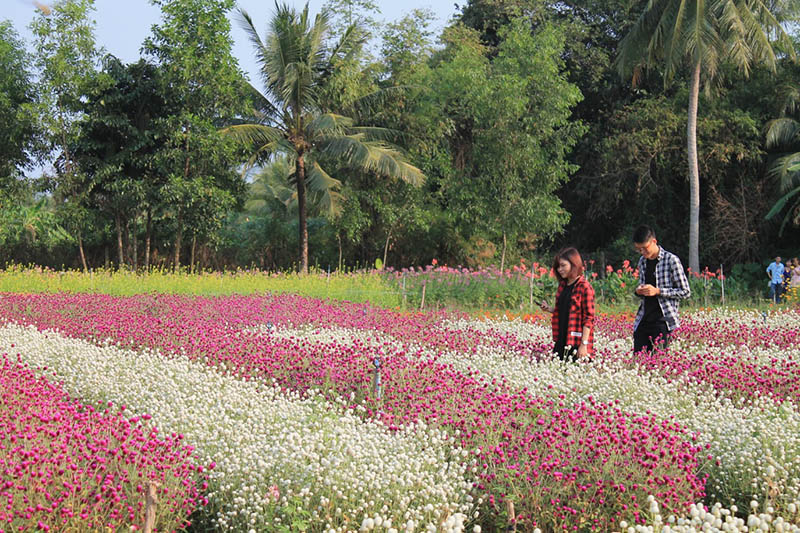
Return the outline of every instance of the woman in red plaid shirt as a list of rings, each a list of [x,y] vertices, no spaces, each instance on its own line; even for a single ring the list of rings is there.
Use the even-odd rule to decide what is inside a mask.
[[[551,321],[554,344],[553,353],[563,360],[572,361],[590,356],[593,352],[593,324],[595,312],[594,297],[594,290],[583,275],[584,264],[578,250],[570,246],[558,252],[554,258],[553,269],[559,282],[555,298],[555,306],[551,306],[544,301],[540,304],[542,309],[552,313]]]

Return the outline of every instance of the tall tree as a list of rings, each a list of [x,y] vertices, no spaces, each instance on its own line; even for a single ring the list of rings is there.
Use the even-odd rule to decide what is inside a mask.
[[[95,75],[96,62],[100,52],[96,47],[94,32],[94,21],[89,17],[94,9],[94,0],[61,0],[53,5],[50,10],[40,10],[30,26],[35,39],[35,64],[39,72],[39,91],[40,117],[44,126],[48,143],[56,158],[56,168],[55,179],[49,184],[54,193],[64,201],[64,209],[69,212],[69,228],[76,237],[83,269],[87,269],[82,237],[84,229],[85,211],[82,207],[85,194],[83,179],[75,163],[71,148],[75,144],[79,130],[81,100],[87,85]]]
[[[442,195],[466,239],[475,241],[489,239],[500,252],[499,259],[503,266],[509,245],[521,239],[548,237],[560,231],[569,218],[554,192],[575,169],[565,158],[584,130],[580,122],[570,120],[571,109],[580,99],[579,90],[567,81],[560,56],[564,45],[564,35],[554,26],[542,26],[534,33],[527,19],[518,18],[497,30],[498,46],[494,50],[482,44],[479,32],[460,25],[452,26],[445,34],[447,45],[438,58],[438,63],[430,72],[425,85],[429,87],[428,108],[422,112],[435,124],[444,124],[443,134],[449,145],[451,168],[443,167]]]
[[[244,28],[254,46],[266,94],[251,89],[256,97],[256,122],[234,125],[223,130],[228,134],[244,142],[254,150],[249,164],[268,161],[277,154],[287,155],[293,167],[292,179],[297,191],[299,230],[299,247],[300,271],[308,273],[307,190],[325,196],[339,187],[340,181],[330,176],[326,168],[351,168],[374,175],[400,179],[414,183],[422,183],[423,175],[417,168],[406,162],[401,152],[386,141],[392,133],[380,127],[357,127],[351,117],[324,111],[320,105],[319,94],[333,70],[333,60],[355,49],[353,41],[358,35],[352,25],[331,48],[325,43],[329,30],[328,15],[324,12],[311,19],[307,4],[300,14],[286,4],[278,4],[270,25],[270,31],[265,40],[261,39],[250,16],[244,11],[240,11]]]
[[[0,123],[4,125],[0,130],[0,203],[6,194],[12,195],[21,185],[22,171],[32,163],[32,158],[37,150],[38,130],[35,118],[35,90],[29,71],[32,59],[25,50],[24,45],[10,23],[9,21],[0,22]]]
[[[216,206],[228,205],[227,197],[242,198],[245,185],[233,168],[239,156],[233,142],[220,134],[219,127],[244,111],[245,95],[245,79],[231,51],[233,43],[227,14],[234,6],[234,0],[150,0],[162,9],[163,21],[152,28],[152,35],[145,40],[143,51],[158,60],[164,73],[163,80],[169,90],[171,114],[159,124],[165,139],[163,147],[154,156],[155,162],[168,177],[160,192],[174,225],[173,267],[179,268],[184,235],[196,212]]]
[[[699,271],[699,228],[700,184],[697,147],[697,118],[700,87],[703,82],[708,89],[726,63],[731,63],[747,76],[754,65],[764,65],[775,71],[776,53],[773,47],[773,38],[782,48],[783,52],[794,55],[793,43],[781,24],[790,15],[795,16],[788,8],[795,3],[790,0],[650,0],[637,21],[620,43],[619,54],[616,61],[620,73],[624,78],[632,75],[634,86],[639,80],[644,68],[662,67],[665,84],[669,84],[684,66],[689,70],[689,96],[686,134],[690,191],[689,204],[689,268]]]
[[[74,154],[91,185],[90,204],[113,219],[115,228],[118,265],[125,265],[124,241],[130,242],[127,229],[132,219],[135,225],[138,215],[150,213],[153,194],[164,184],[158,166],[153,164],[153,154],[160,148],[158,124],[168,113],[167,100],[159,69],[143,60],[127,66],[110,54],[103,59],[103,77],[90,86],[84,104],[85,113]],[[149,258],[149,232],[146,233],[145,268]],[[137,265],[137,255],[130,252],[130,264]]]

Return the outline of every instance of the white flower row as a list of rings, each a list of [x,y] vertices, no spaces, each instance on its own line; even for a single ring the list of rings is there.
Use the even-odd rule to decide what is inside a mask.
[[[779,533],[800,533],[800,526],[798,526],[798,502],[792,502],[786,507],[787,516],[779,516],[770,505],[760,506],[758,502],[752,501],[747,519],[737,517],[737,509],[735,505],[727,509],[718,503],[708,509],[700,502],[693,505],[686,517],[678,518],[671,516],[664,521],[657,502],[651,495],[649,499],[649,519],[647,524],[630,525],[625,522],[620,523],[620,529],[626,533],[710,533],[775,531]],[[761,513],[759,507],[764,507]]]
[[[324,524],[327,531],[355,531],[363,528],[379,531],[461,531],[474,514],[468,472],[473,466],[471,455],[450,441],[445,433],[420,425],[392,432],[380,423],[368,421],[313,392],[304,396],[279,390],[267,384],[238,380],[181,357],[166,358],[153,351],[134,352],[109,345],[98,346],[51,332],[42,333],[30,327],[0,326],[0,349],[34,367],[47,367],[47,374],[54,372],[69,393],[88,401],[108,401],[127,406],[132,413],[149,413],[160,431],[183,433],[204,463],[217,462],[211,473],[210,508],[215,514],[214,525],[224,531],[274,531],[281,524],[294,531],[304,523]]]
[[[725,327],[746,326],[771,329],[800,329],[800,313],[794,310],[775,309],[768,311],[762,311],[751,309],[730,309],[714,308],[714,309],[692,312],[690,316],[692,322],[703,324],[704,323]]]
[[[526,358],[480,346],[470,355],[454,352],[435,353],[424,346],[403,343],[395,338],[381,337],[377,332],[340,328],[307,327],[271,330],[270,334],[333,346],[359,344],[386,348],[388,353],[401,349],[424,357],[437,358],[439,362],[464,372],[478,371],[491,378],[504,378],[512,387],[525,388],[534,396],[563,396],[566,403],[576,403],[591,396],[602,402],[614,402],[623,410],[636,413],[652,413],[664,420],[674,420],[699,434],[700,441],[711,444],[708,453],[715,459],[706,466],[714,482],[709,487],[712,497],[731,505],[733,496],[779,494],[778,501],[781,507],[800,498],[800,411],[791,403],[777,404],[769,398],[756,397],[734,401],[717,395],[711,387],[686,379],[668,380],[659,374],[637,367],[623,366],[619,358],[600,359],[575,365],[548,358],[536,363]],[[490,326],[508,333],[519,327],[519,338],[534,339],[543,334],[541,326],[505,321]],[[606,352],[630,349],[626,340],[616,340],[600,346]],[[481,322],[471,322],[468,327],[481,328]]]

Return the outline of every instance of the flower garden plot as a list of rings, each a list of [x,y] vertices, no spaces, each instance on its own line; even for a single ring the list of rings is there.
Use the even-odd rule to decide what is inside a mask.
[[[192,447],[185,444],[179,435],[162,435],[141,417],[126,417],[124,407],[118,408],[109,403],[86,405],[69,397],[59,385],[37,376],[31,369],[3,354],[0,360],[0,497],[5,506],[0,512],[0,530],[19,531],[29,530],[64,531],[114,530],[142,524],[144,513],[145,490],[149,483],[156,483],[160,504],[154,526],[160,531],[173,530],[186,524],[189,515],[205,502],[199,494],[204,477],[192,459]]]
[[[284,523],[293,531],[310,522],[357,530],[366,515],[410,524],[413,531],[419,524],[455,522],[472,509],[466,473],[469,453],[448,442],[450,438],[437,429],[421,426],[393,432],[311,392],[301,395],[250,381],[236,379],[182,357],[167,358],[154,351],[131,352],[112,346],[95,346],[82,341],[15,325],[0,329],[0,344],[4,350],[14,345],[31,365],[46,367],[64,379],[64,387],[79,396],[125,404],[131,412],[145,412],[166,431],[178,432],[194,445],[202,464],[209,465],[206,512],[213,527],[225,531],[265,531]]]
[[[213,450],[183,430],[190,442],[218,464],[210,479],[209,508],[219,527],[237,531],[253,520],[256,525],[297,522],[312,524],[314,530],[361,528],[459,530],[465,526],[501,527],[508,519],[507,502],[514,501],[519,530],[581,527],[603,531],[615,528],[623,521],[641,525],[652,519],[650,495],[660,504],[659,511],[681,517],[704,492],[726,504],[768,496],[781,488],[769,503],[787,516],[796,496],[798,422],[794,403],[761,396],[747,403],[697,377],[637,366],[625,357],[624,321],[598,324],[598,356],[593,363],[573,366],[555,363],[545,357],[550,330],[534,323],[473,321],[461,314],[406,315],[355,304],[333,304],[290,296],[203,298],[141,296],[129,298],[65,295],[38,296],[4,295],[0,302],[2,316],[43,329],[58,328],[62,335],[120,352],[121,362],[144,355],[154,357],[151,365],[180,361],[204,373],[197,383],[176,385],[163,398],[180,390],[204,390],[202,383],[218,376],[255,387],[267,402],[274,401],[268,390],[302,403],[313,397],[323,413],[331,413],[329,428],[346,427],[350,422],[375,426],[391,437],[371,436],[364,443],[383,442],[381,449],[391,450],[397,434],[407,435],[410,442],[437,442],[431,465],[452,464],[444,470],[458,475],[444,485],[455,488],[442,500],[420,491],[397,510],[395,497],[359,498],[342,506],[349,492],[358,492],[358,482],[325,482],[323,477],[302,478],[296,459],[285,458],[287,475],[270,474],[260,479],[250,494],[231,480],[222,491],[222,472],[236,472],[237,466],[221,469],[227,450]],[[312,448],[315,457],[334,465],[335,450],[316,448],[312,440],[291,441],[294,450]],[[381,358],[383,387],[380,399],[374,397],[372,361]],[[263,506],[250,514],[229,512],[254,502]],[[152,413],[159,426],[172,427],[171,417]],[[761,427],[757,435],[741,431],[750,424]],[[411,473],[424,472],[409,458]],[[85,375],[73,383],[76,388],[88,379]],[[110,384],[106,389],[112,395],[119,386]],[[312,479],[301,488],[296,479]],[[766,457],[779,466],[768,469]],[[85,364],[102,357],[95,352]],[[144,404],[136,409],[154,411]]]

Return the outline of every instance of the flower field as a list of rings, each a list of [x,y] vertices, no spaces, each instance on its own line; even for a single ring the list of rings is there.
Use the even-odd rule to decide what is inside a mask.
[[[630,352],[630,318],[617,316],[598,317],[595,360],[570,365],[548,358],[550,330],[543,321],[481,320],[453,312],[402,313],[359,303],[321,301],[290,294],[201,296],[152,294],[126,296],[56,293],[0,295],[0,503],[0,531],[134,530],[142,528],[145,486],[157,483],[156,531],[448,531],[800,531],[800,312],[768,313],[714,310],[689,314],[669,351],[634,357]]]

